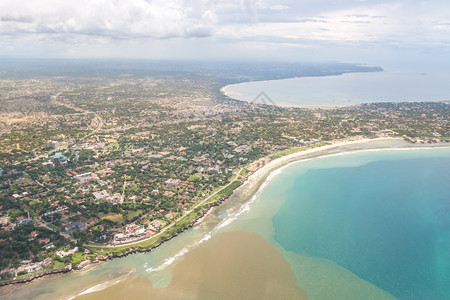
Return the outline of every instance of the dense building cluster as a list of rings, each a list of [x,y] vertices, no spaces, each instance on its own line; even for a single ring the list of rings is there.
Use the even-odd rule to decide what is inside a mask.
[[[356,137],[396,136],[422,143],[449,140],[449,105],[445,103],[380,103],[330,109],[285,108],[265,105],[254,105],[226,98],[219,91],[220,79],[200,77],[161,78],[147,77],[64,78],[44,77],[14,81],[0,80],[0,175],[0,274],[4,278],[36,272],[42,269],[60,267],[70,263],[78,264],[94,256],[88,249],[90,245],[120,245],[154,236],[195,208],[207,197],[236,179],[242,170],[254,171],[269,160],[268,155],[291,148],[318,144],[333,140]]]

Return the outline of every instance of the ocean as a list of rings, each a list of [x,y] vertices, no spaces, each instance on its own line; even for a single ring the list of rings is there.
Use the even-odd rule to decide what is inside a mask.
[[[274,229],[274,240],[288,252],[298,255],[326,260],[346,269],[362,279],[400,299],[450,299],[450,159],[449,152],[441,157],[432,153],[417,157],[416,153],[386,152],[347,155],[330,160],[326,168],[314,166],[310,167],[289,167],[276,181],[286,182],[284,189],[290,191],[284,195],[285,201],[272,220]],[[352,166],[353,161],[364,158],[368,160],[364,164]],[[284,188],[279,185],[274,189]]]
[[[428,101],[441,101],[450,100],[450,87],[447,83],[449,75],[444,72],[435,70],[412,70],[388,69],[381,72],[354,73],[332,76],[305,77],[276,80],[247,82],[229,85],[221,89],[225,94],[232,98],[250,102],[272,104],[284,106],[342,106],[376,102],[394,102],[413,101],[417,102]],[[265,93],[267,99],[257,99],[261,92]]]
[[[365,145],[347,147],[345,152],[295,162],[273,172],[258,191],[249,201],[238,192],[206,218],[204,222],[159,247],[150,253],[134,255],[104,263],[87,270],[40,279],[29,284],[0,289],[1,299],[114,299],[128,298],[139,299],[273,299],[277,295],[286,299],[450,299],[450,189],[448,184],[450,177],[450,148],[402,148],[407,143],[385,144],[401,148],[379,149],[381,144],[375,142]],[[366,149],[376,145],[377,149]]]

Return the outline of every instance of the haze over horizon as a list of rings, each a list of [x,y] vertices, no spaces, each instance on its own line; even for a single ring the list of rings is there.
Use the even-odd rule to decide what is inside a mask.
[[[375,64],[389,64],[394,62],[401,64],[435,65],[450,64],[450,2],[441,0],[398,1],[350,0],[340,1],[320,0],[316,1],[270,0],[180,0],[119,0],[115,1],[99,0],[70,0],[66,1],[46,0],[35,1],[27,0],[2,0],[0,4],[0,33],[2,41],[0,56],[40,58],[115,58],[240,60],[341,61]]]

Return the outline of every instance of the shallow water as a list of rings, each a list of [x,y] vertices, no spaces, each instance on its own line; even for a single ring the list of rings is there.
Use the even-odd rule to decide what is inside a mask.
[[[248,203],[236,193],[200,225],[184,233],[150,253],[135,255],[101,264],[89,270],[41,279],[26,285],[19,285],[0,289],[1,299],[60,299],[104,293],[112,299],[120,299],[117,287],[134,286],[135,298],[150,291],[159,295],[179,291],[181,295],[189,295],[188,299],[207,298],[212,288],[201,288],[215,285],[214,280],[221,271],[237,272],[235,268],[246,268],[246,273],[238,282],[256,291],[267,285],[256,283],[271,279],[269,274],[276,274],[287,282],[295,280],[298,288],[306,292],[309,299],[394,299],[393,295],[403,299],[418,299],[432,295],[434,299],[444,299],[448,262],[446,226],[448,220],[446,212],[449,173],[450,148],[444,149],[422,149],[366,150],[326,156],[293,163],[274,172],[255,196]],[[241,242],[223,242],[223,232],[249,232],[253,236]],[[232,276],[223,278],[232,278],[216,285],[225,298],[234,295]],[[375,205],[376,197],[371,194],[384,192],[392,196],[394,187],[402,187],[401,197],[387,198]],[[278,273],[261,271],[247,258],[261,259],[260,254],[266,257],[264,271],[276,269]],[[392,263],[406,267],[407,274],[389,268]],[[194,277],[181,280],[179,276],[194,268]],[[425,276],[421,282],[412,272],[420,268]],[[440,200],[432,200],[432,195],[440,189],[442,193]],[[215,264],[205,259],[217,256],[223,258]],[[409,249],[421,242],[424,249]],[[412,257],[402,260],[402,250]],[[367,144],[384,146],[378,141]],[[397,142],[390,142],[391,146],[402,146]],[[365,145],[351,146],[362,150]],[[435,272],[436,276],[429,279],[425,278]],[[418,259],[418,263],[411,263],[411,259]],[[439,233],[429,234],[430,229]],[[410,166],[414,171],[406,172]],[[416,194],[415,187],[422,192]],[[366,187],[370,194],[364,194]],[[332,198],[338,195],[340,200]]]
[[[402,299],[450,299],[450,216],[450,188],[448,184],[450,177],[450,157],[427,157],[392,159],[400,154],[384,154],[376,154],[379,159],[360,166],[345,167],[312,168],[303,171],[290,170],[292,183],[288,193],[283,195],[286,200],[273,219],[275,234],[274,239],[286,250],[300,255],[326,259],[343,267],[365,280]]]
[[[173,268],[173,279],[166,288],[154,288],[151,281],[144,277],[129,277],[125,280],[106,289],[96,292],[81,295],[75,299],[193,299],[306,299],[306,294],[296,285],[296,276],[284,258],[272,245],[256,234],[241,232],[234,232],[230,233],[221,233],[212,240],[187,254],[183,260]]]

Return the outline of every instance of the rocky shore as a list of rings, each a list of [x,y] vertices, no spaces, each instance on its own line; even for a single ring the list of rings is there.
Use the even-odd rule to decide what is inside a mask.
[[[70,264],[62,268],[47,270],[34,274],[32,276],[14,279],[4,281],[0,281],[0,286],[10,285],[13,284],[26,283],[45,276],[56,274],[66,273],[72,271],[72,265]]]
[[[389,141],[402,141],[402,138],[379,138],[375,139],[365,139],[341,141],[332,143],[324,146],[309,149],[282,156],[272,160],[253,172],[247,174],[231,192],[215,201],[205,205],[199,215],[190,220],[188,224],[180,228],[173,234],[164,238],[156,244],[148,247],[131,246],[122,252],[118,253],[100,254],[90,263],[98,263],[103,262],[117,258],[121,258],[133,254],[150,252],[164,243],[171,240],[186,230],[201,223],[211,212],[214,208],[219,206],[233,194],[238,193],[240,198],[244,199],[244,202],[250,199],[258,190],[272,172],[292,162],[304,159],[352,150],[359,145],[367,143]],[[54,274],[65,273],[76,269],[70,265],[63,268],[44,271],[29,277],[10,280],[0,282],[0,286],[29,282],[35,279]],[[410,141],[403,141],[413,145],[414,143]]]
[[[206,208],[204,208],[199,216],[195,218],[190,221],[189,225],[182,227],[174,234],[166,238],[155,245],[147,248],[133,247],[129,248],[123,252],[116,254],[111,253],[104,255],[99,255],[90,263],[97,264],[95,263],[105,262],[113,259],[122,258],[132,254],[143,253],[151,252],[162,244],[166,242],[171,240],[186,230],[198,224],[210,213],[213,208],[218,206],[224,202],[232,193],[229,195],[225,196],[212,203],[209,203]],[[65,273],[73,271],[85,269],[83,268],[74,268],[71,264],[61,268],[48,270],[32,275],[32,276],[14,279],[2,281],[0,281],[0,286],[3,286],[30,282],[36,279],[51,275]],[[241,182],[238,187],[242,185],[245,182]]]

